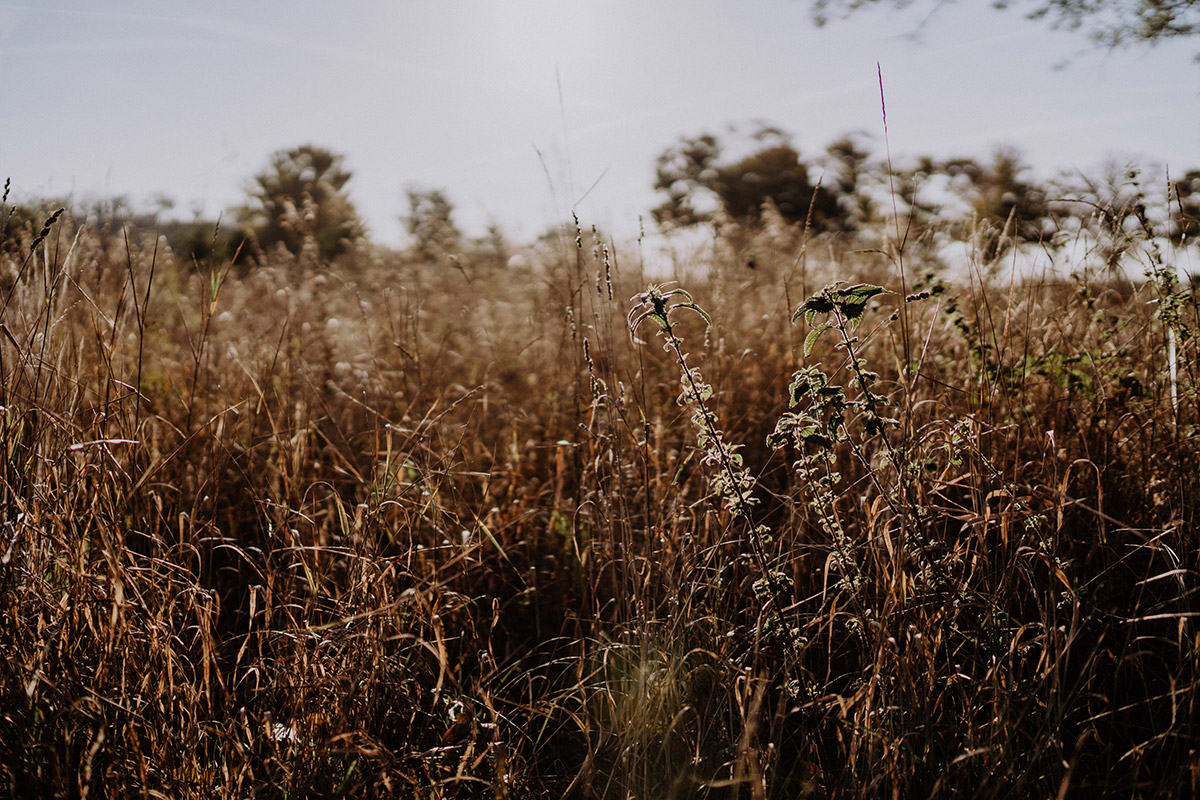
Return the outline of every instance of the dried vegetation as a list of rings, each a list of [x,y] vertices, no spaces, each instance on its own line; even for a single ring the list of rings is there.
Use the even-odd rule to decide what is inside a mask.
[[[638,255],[573,232],[524,266],[422,264],[360,248],[334,267],[282,256],[250,268],[180,263],[150,238],[104,234],[65,215],[37,237],[8,231],[0,271],[0,790],[16,797],[919,797],[1182,796],[1200,775],[1200,632],[1195,628],[1200,468],[1196,294],[1175,283],[1148,241],[1124,254],[1150,273],[1132,280],[1084,267],[1060,281],[1010,277],[1001,264],[977,264],[956,281],[924,277],[919,240],[900,259],[772,226],[752,236],[729,232],[675,267],[694,309],[654,307]],[[657,316],[629,331],[637,302],[666,318],[678,347],[665,353]]]

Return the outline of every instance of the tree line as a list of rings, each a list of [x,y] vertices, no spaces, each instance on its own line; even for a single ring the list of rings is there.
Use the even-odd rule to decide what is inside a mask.
[[[766,125],[750,136],[757,146],[742,157],[728,157],[720,139],[711,133],[682,137],[657,158],[654,187],[664,199],[652,212],[657,223],[665,229],[694,226],[720,219],[748,227],[760,225],[766,212],[788,224],[804,226],[810,233],[854,234],[899,215],[913,228],[937,227],[959,240],[979,239],[988,259],[1004,248],[1030,243],[1053,245],[1056,238],[1087,228],[1108,237],[1121,232],[1164,237],[1177,245],[1200,235],[1200,170],[1190,169],[1179,175],[1145,176],[1134,166],[1109,165],[1099,175],[1071,174],[1040,181],[1015,149],[999,148],[987,159],[963,156],[940,158],[924,156],[893,164],[872,152],[870,139],[863,134],[842,136],[812,158],[803,157],[786,133]]]
[[[843,135],[812,157],[802,154],[786,131],[764,124],[742,139],[742,155],[731,155],[728,143],[710,132],[682,137],[662,151],[654,166],[653,187],[662,201],[650,212],[659,229],[665,232],[709,224],[752,230],[769,222],[793,226],[811,236],[852,236],[901,219],[911,228],[937,229],[958,240],[977,242],[985,259],[1026,243],[1053,246],[1057,238],[1086,230],[1105,240],[1118,256],[1123,235],[1164,237],[1178,246],[1200,237],[1200,169],[1189,169],[1178,175],[1144,176],[1131,167],[1109,167],[1097,175],[1074,174],[1040,181],[1015,150],[999,149],[988,158],[922,156],[894,164],[874,151],[874,142],[864,134]],[[249,185],[246,202],[231,212],[232,221],[160,219],[171,203],[160,200],[158,211],[137,213],[121,198],[94,203],[83,212],[111,228],[127,226],[158,231],[176,253],[199,264],[216,257],[252,261],[280,249],[327,264],[368,240],[368,233],[347,190],[352,176],[343,156],[320,146],[305,145],[275,152]],[[454,219],[454,204],[443,190],[411,187],[406,191],[407,213],[402,215],[415,257],[437,261],[462,252],[467,243]],[[32,239],[53,203],[42,201],[4,208],[4,246]],[[499,254],[505,249],[503,233],[494,225],[482,241]]]
[[[68,207],[78,216],[92,220],[103,233],[114,234],[122,229],[153,230],[163,237],[174,252],[197,263],[217,258],[233,258],[245,262],[266,256],[279,249],[296,256],[307,254],[322,262],[331,262],[368,239],[368,231],[346,187],[352,177],[343,155],[318,145],[307,144],[274,152],[265,167],[251,178],[245,202],[216,219],[197,217],[189,221],[170,217],[175,203],[164,195],[151,200],[151,210],[138,210],[127,197],[118,196],[73,203],[69,198],[35,198],[20,204],[3,204],[0,215],[0,248],[19,249],[30,242],[53,208]],[[453,206],[443,190],[411,187],[405,191],[408,214],[401,216],[420,256],[435,257],[452,252],[462,240],[453,216]],[[499,234],[491,229],[488,236],[493,239]]]

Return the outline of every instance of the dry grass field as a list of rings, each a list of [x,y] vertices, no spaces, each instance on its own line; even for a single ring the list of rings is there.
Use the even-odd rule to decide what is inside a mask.
[[[1054,281],[1013,275],[1002,254],[953,278],[931,278],[919,230],[901,253],[770,225],[755,234],[727,231],[648,276],[643,254],[570,228],[511,266],[469,257],[438,265],[361,246],[332,265],[280,253],[250,267],[219,259],[191,265],[142,232],[86,226],[66,213],[42,233],[6,231],[0,263],[0,788],[8,798],[197,797],[645,798],[1182,797],[1200,787],[1200,445],[1198,299],[1148,240],[1126,251],[1127,274],[1088,264]]]

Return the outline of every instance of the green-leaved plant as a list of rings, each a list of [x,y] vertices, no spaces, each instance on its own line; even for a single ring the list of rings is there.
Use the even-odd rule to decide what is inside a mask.
[[[769,528],[754,521],[753,510],[759,501],[754,495],[755,481],[745,466],[738,445],[728,443],[707,403],[714,391],[698,369],[689,365],[672,317],[673,312],[684,310],[695,312],[711,326],[711,319],[686,290],[653,284],[648,289],[632,298],[636,303],[628,315],[630,335],[635,336],[638,328],[646,321],[654,323],[664,340],[664,350],[673,356],[681,372],[681,391],[678,402],[691,409],[691,421],[697,433],[697,446],[702,455],[702,463],[713,468],[712,479],[713,490],[726,509],[745,529],[751,556],[761,576],[754,584],[756,594],[773,599],[776,609],[771,621],[779,624],[778,614],[788,605],[790,581],[784,573],[772,568],[766,548],[769,537]]]

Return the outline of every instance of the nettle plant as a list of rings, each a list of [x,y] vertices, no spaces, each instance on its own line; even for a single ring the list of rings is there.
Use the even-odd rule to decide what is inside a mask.
[[[689,365],[672,317],[673,313],[682,310],[695,312],[711,327],[710,316],[695,303],[691,295],[681,288],[668,288],[669,284],[651,286],[630,300],[637,302],[627,317],[631,337],[647,321],[654,323],[664,340],[664,350],[673,356],[681,372],[681,392],[677,402],[691,409],[690,419],[697,433],[697,447],[701,454],[701,463],[712,469],[712,489],[732,517],[745,527],[750,555],[761,575],[752,588],[764,600],[773,600],[776,613],[789,604],[791,581],[786,574],[771,567],[767,549],[771,538],[769,528],[754,521],[753,510],[759,500],[754,494],[756,482],[745,466],[738,445],[727,442],[714,414],[706,404],[714,392],[698,369]],[[775,615],[772,622],[780,622]]]
[[[803,317],[812,328],[804,343],[805,358],[810,357],[819,338],[831,330],[840,338],[836,346],[846,351],[849,368],[849,386],[838,385],[816,364],[795,371],[789,390],[789,410],[782,414],[767,444],[778,450],[791,443],[799,455],[793,466],[808,494],[808,504],[830,541],[841,586],[857,598],[865,582],[852,541],[842,527],[837,511],[835,488],[842,476],[835,470],[838,447],[847,445],[861,462],[870,461],[864,447],[867,439],[878,438],[883,444],[885,458],[899,467],[904,459],[882,434],[899,421],[886,415],[889,399],[872,388],[879,378],[860,355],[857,331],[871,300],[888,290],[868,283],[846,286],[838,281],[807,299],[793,315],[793,323]],[[653,285],[632,299],[636,304],[627,316],[631,337],[645,321],[653,322],[664,340],[664,349],[675,358],[681,374],[680,404],[690,408],[703,463],[713,469],[712,490],[732,516],[746,527],[751,557],[761,574],[753,589],[761,598],[773,600],[776,609],[788,608],[791,582],[784,572],[772,568],[767,548],[771,541],[769,528],[754,521],[756,481],[745,466],[736,445],[727,442],[707,402],[714,392],[699,370],[689,364],[671,314],[683,310],[694,312],[711,326],[711,319],[684,289]],[[866,436],[865,440],[851,436],[850,421],[858,422]],[[880,493],[894,502],[892,494],[879,485]]]
[[[793,323],[803,317],[811,329],[804,342],[804,355],[808,359],[821,335],[832,330],[839,336],[837,347],[846,351],[852,382],[857,390],[854,397],[844,386],[835,383],[816,365],[795,370],[789,389],[789,410],[782,414],[768,440],[768,446],[782,450],[790,441],[799,455],[793,466],[801,483],[808,488],[809,505],[834,548],[832,565],[840,572],[843,586],[856,595],[864,582],[851,540],[844,531],[836,511],[835,487],[842,477],[835,468],[838,445],[849,445],[860,460],[866,460],[861,444],[850,435],[847,418],[856,416],[868,436],[877,436],[899,421],[883,415],[889,399],[871,389],[879,377],[858,354],[859,341],[856,332],[871,299],[888,290],[868,283],[845,286],[838,282],[824,288],[801,304],[793,315]],[[886,437],[881,437],[890,460],[897,461]]]

